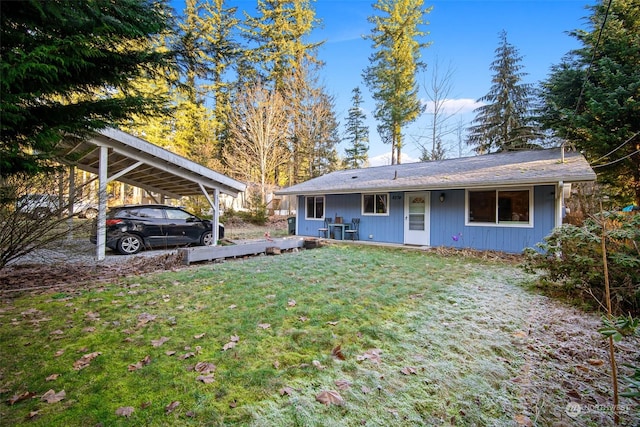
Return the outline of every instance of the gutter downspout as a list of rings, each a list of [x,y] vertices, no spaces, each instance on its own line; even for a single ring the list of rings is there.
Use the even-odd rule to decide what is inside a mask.
[[[564,182],[560,180],[556,186],[555,203],[555,227],[561,227],[563,218],[562,212],[563,214],[562,210],[564,203]]]

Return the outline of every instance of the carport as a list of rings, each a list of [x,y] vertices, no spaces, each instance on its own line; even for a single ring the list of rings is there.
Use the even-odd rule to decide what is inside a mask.
[[[205,195],[213,211],[213,225],[214,245],[218,238],[219,211],[218,206],[219,194],[223,193],[235,197],[246,189],[246,184],[242,183],[137,137],[116,129],[110,128],[98,131],[94,135],[87,138],[68,137],[61,142],[57,151],[57,159],[70,167],[70,186],[73,185],[75,168],[98,175],[99,185],[99,211],[97,219],[98,229],[96,253],[98,260],[105,260],[107,190],[107,184],[112,181],[123,182],[163,196],[177,199],[184,196]],[[73,187],[68,193],[73,195]]]

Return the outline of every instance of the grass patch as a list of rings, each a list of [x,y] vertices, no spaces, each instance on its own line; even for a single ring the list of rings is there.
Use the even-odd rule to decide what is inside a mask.
[[[491,287],[489,281],[501,282],[505,267],[497,264],[408,250],[338,245],[283,255],[193,267],[175,272],[150,275],[89,288],[5,300],[0,307],[0,396],[4,402],[29,391],[34,397],[0,405],[0,418],[5,425],[243,425],[329,426],[334,425],[430,425],[448,423],[459,425],[512,425],[518,409],[518,397],[509,381],[522,363],[511,338],[520,325],[517,316],[489,314],[487,308],[493,295],[505,290]],[[324,406],[315,397],[324,390],[338,390],[344,404]],[[58,403],[45,403],[39,398],[49,389],[67,393]],[[100,352],[83,369],[73,369],[84,355]],[[199,361],[216,365],[213,372],[198,372]],[[127,418],[115,413],[121,406],[135,409]],[[180,402],[172,411],[166,408],[175,401]],[[212,381],[197,379],[208,374]],[[498,314],[507,307],[495,307]]]

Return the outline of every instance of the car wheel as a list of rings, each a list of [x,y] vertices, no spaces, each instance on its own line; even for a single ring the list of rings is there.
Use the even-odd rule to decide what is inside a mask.
[[[97,217],[98,213],[99,212],[95,209],[89,208],[91,209],[87,209],[84,213],[84,217],[87,219],[93,219]]]
[[[32,216],[37,219],[43,219],[51,215],[51,211],[49,209],[41,207],[37,207],[33,212]]]
[[[129,255],[138,253],[142,249],[143,243],[140,237],[135,235],[126,235],[117,242],[117,248],[118,252],[124,255]]]
[[[211,231],[207,231],[201,236],[200,243],[203,246],[211,246],[213,243],[213,235]]]

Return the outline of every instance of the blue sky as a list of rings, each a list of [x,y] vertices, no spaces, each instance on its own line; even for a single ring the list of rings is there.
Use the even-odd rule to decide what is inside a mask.
[[[472,120],[476,100],[489,92],[493,72],[489,68],[499,43],[499,31],[506,30],[508,42],[518,49],[522,59],[523,72],[528,73],[523,82],[534,84],[546,78],[551,66],[558,63],[567,52],[581,45],[566,33],[579,28],[586,28],[589,12],[585,7],[595,1],[582,0],[440,0],[424,3],[434,8],[427,16],[429,35],[424,39],[432,44],[422,52],[422,60],[427,63],[427,72],[418,78],[418,83],[429,82],[431,78],[430,68],[437,60],[441,74],[448,69],[453,71],[450,93],[453,109],[458,115],[450,120],[456,123],[461,119],[465,122]],[[326,87],[336,100],[336,113],[340,122],[344,125],[351,103],[352,89],[359,85],[365,96],[364,108],[369,118],[370,146],[369,154],[373,164],[384,164],[389,161],[391,147],[380,142],[373,117],[375,104],[362,80],[362,72],[368,64],[368,58],[371,52],[370,41],[361,37],[371,31],[371,25],[366,18],[373,13],[372,0],[318,0],[315,4],[318,17],[324,21],[324,27],[313,33],[313,39],[326,40],[320,51],[320,58],[326,62],[323,76]],[[427,134],[428,118],[423,116],[406,129],[403,163],[417,158],[420,154],[416,141],[427,142],[422,136]],[[451,135],[444,138],[448,158],[472,154],[465,145],[460,153],[457,136]],[[425,98],[425,92],[421,89],[421,96]]]
[[[431,76],[430,69],[437,59],[441,72],[452,70],[450,97],[456,116],[450,120],[468,122],[475,116],[471,112],[477,99],[488,93],[493,72],[489,69],[499,43],[498,35],[504,29],[507,33],[507,41],[517,49],[522,57],[523,72],[528,73],[523,82],[535,84],[547,77],[551,66],[558,63],[567,52],[581,46],[566,32],[586,27],[590,11],[585,8],[597,0],[426,0],[425,5],[434,7],[426,17],[428,35],[423,40],[432,44],[422,52],[422,60],[428,64],[426,74],[417,77],[419,83],[429,83]],[[342,130],[351,104],[352,90],[359,85],[365,98],[363,107],[367,116],[370,135],[370,156],[372,165],[385,164],[390,156],[390,147],[380,141],[373,116],[375,104],[362,80],[362,72],[368,65],[372,44],[361,36],[371,33],[371,25],[366,18],[375,12],[371,6],[376,0],[318,0],[312,3],[323,25],[311,34],[311,41],[324,40],[324,45],[320,47],[319,56],[326,64],[320,75],[328,93],[335,97],[336,115]],[[403,150],[403,163],[417,159],[419,151],[416,141],[427,142],[422,136],[427,133],[428,117],[422,117],[405,130],[405,146]],[[444,139],[447,158],[473,154],[466,146],[459,149],[457,138],[452,135]],[[252,14],[256,11],[257,0],[227,0],[227,7],[235,6]],[[339,146],[340,155],[344,155],[344,143]],[[182,0],[173,0],[174,6],[182,12],[177,5]],[[422,88],[421,97],[426,95]]]

